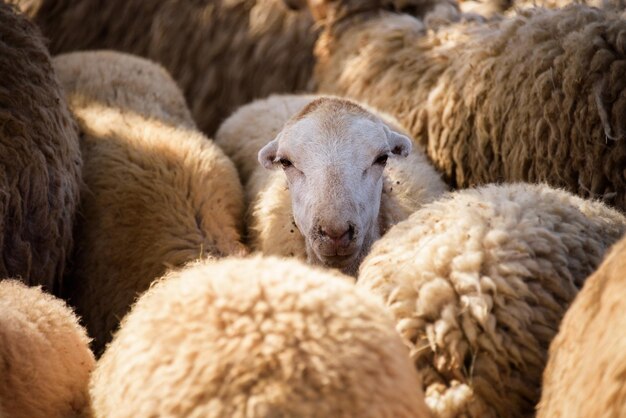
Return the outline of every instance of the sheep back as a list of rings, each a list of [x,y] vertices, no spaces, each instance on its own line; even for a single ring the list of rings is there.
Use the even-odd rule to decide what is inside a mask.
[[[569,193],[542,185],[515,184],[502,186],[492,185],[477,189],[456,192],[425,206],[394,227],[376,244],[361,266],[357,285],[380,295],[395,317],[398,331],[412,347],[412,358],[423,379],[427,403],[437,417],[493,417],[498,416],[521,417],[532,413],[539,396],[539,389],[549,343],[556,333],[560,319],[587,277],[601,261],[606,249],[626,231],[626,217],[598,202],[584,200]]]
[[[71,101],[77,104],[72,109],[79,123],[82,137],[81,146],[85,162],[84,179],[85,185],[76,235],[77,243],[67,296],[84,319],[90,334],[94,339],[94,350],[99,353],[136,297],[170,267],[179,266],[197,258],[226,256],[246,251],[240,242],[244,207],[243,192],[235,167],[217,146],[185,121],[177,126],[174,122],[186,114],[184,109],[168,109],[171,103],[178,103],[179,93],[172,98],[156,95],[152,92],[177,91],[170,77],[154,77],[155,89],[134,88],[134,77],[125,80],[117,76],[127,71],[108,72],[111,56],[106,53],[102,60],[97,54],[87,54],[81,67],[63,64],[67,56],[57,57],[59,75],[65,85],[76,89],[68,92],[68,97],[81,96],[81,91],[92,92],[97,85],[107,89],[108,101]],[[138,61],[117,53],[118,67],[128,66],[130,75],[137,69]],[[147,60],[143,60],[144,74],[159,74],[160,69]],[[92,79],[75,74],[80,67],[100,76]],[[133,92],[148,94],[143,100],[139,97],[127,98]],[[144,104],[148,100],[155,100],[164,98],[163,104]],[[119,98],[123,105],[117,107],[114,97]],[[130,104],[137,104],[139,109],[130,108]],[[109,75],[115,82],[107,82]]]
[[[317,34],[308,11],[296,12],[287,9],[281,0],[204,0],[191,2],[182,0],[157,1],[133,0],[85,0],[78,2],[71,0],[12,0],[17,2],[42,29],[43,33],[50,39],[50,48],[53,54],[86,49],[114,49],[139,55],[161,63],[173,76],[184,91],[192,113],[200,129],[212,136],[221,122],[240,105],[275,92],[290,92],[307,90],[314,63],[312,50]]]
[[[626,327],[626,312],[624,308],[624,289],[626,285],[626,239],[622,239],[611,251],[597,271],[589,278],[565,315],[558,334],[551,343],[549,360],[544,373],[542,396],[538,409],[538,417],[562,417],[575,418],[580,417],[617,418],[626,414],[626,394],[623,383],[623,377],[626,372],[623,353],[626,352],[626,341],[622,332]]]
[[[66,262],[73,245],[72,230],[79,193],[80,174],[82,164],[78,142],[77,128],[70,114],[50,61],[50,57],[38,29],[23,16],[16,14],[12,7],[0,2],[0,153],[1,157],[0,182],[0,277],[17,277],[29,285],[42,284],[49,292],[60,293]]]
[[[88,416],[88,385],[90,372],[95,366],[94,357],[88,347],[89,339],[72,311],[63,301],[43,292],[41,288],[29,287],[15,280],[1,280],[0,288],[0,415],[7,418],[76,418]]]
[[[180,271],[170,272],[139,299],[100,361],[93,375],[90,388],[97,417],[111,418],[159,415],[175,416],[238,417],[296,416],[301,417],[428,417],[418,376],[410,365],[407,349],[393,328],[393,322],[380,303],[366,292],[356,289],[350,279],[337,273],[310,268],[296,261],[257,257],[245,260],[234,258],[216,262],[198,263]]]
[[[345,95],[368,103],[396,116],[424,147],[437,168],[444,173],[451,186],[460,188],[492,182],[513,181],[546,182],[556,187],[563,187],[581,196],[601,198],[622,210],[626,209],[626,179],[623,168],[626,164],[626,83],[623,75],[626,71],[626,21],[613,14],[581,5],[572,5],[560,10],[533,9],[521,11],[513,17],[481,25],[471,22],[451,23],[437,30],[426,30],[422,22],[406,16],[386,15],[357,24],[335,36],[332,29],[325,31],[316,45],[317,64],[315,74],[321,92]]]

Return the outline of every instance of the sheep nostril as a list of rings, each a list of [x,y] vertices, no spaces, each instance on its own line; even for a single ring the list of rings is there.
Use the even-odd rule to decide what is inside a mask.
[[[325,227],[320,226],[318,229],[320,236],[328,239],[338,246],[345,246],[349,244],[353,239],[355,234],[355,230],[354,226],[350,224],[343,228],[339,228]]]

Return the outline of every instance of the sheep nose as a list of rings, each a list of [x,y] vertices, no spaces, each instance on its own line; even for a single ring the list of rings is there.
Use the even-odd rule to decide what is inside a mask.
[[[324,238],[328,239],[332,242],[334,246],[339,247],[347,247],[354,238],[355,228],[349,224],[342,227],[326,226],[320,226],[319,231],[320,235]]]

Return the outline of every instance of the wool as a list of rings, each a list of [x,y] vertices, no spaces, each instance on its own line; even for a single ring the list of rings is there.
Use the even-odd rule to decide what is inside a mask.
[[[531,415],[539,398],[542,372],[546,363],[548,345],[557,332],[560,320],[586,278],[600,263],[607,248],[626,231],[626,217],[598,201],[584,200],[567,192],[546,186],[521,184],[493,185],[455,192],[427,205],[393,228],[375,244],[360,268],[357,285],[379,295],[394,315],[396,328],[412,348],[411,357],[423,380],[427,404],[436,417],[522,417]]]
[[[543,387],[541,401],[538,408],[538,417],[572,417],[617,418],[626,414],[626,392],[622,383],[625,370],[624,354],[626,347],[626,342],[623,335],[626,315],[623,302],[624,290],[626,279],[626,239],[622,239],[612,249],[596,272],[588,278],[582,290],[578,295],[564,317],[558,334],[550,346],[549,359],[543,377]]]
[[[62,288],[67,259],[73,246],[72,228],[79,197],[79,187],[82,162],[78,142],[77,128],[69,112],[50,61],[50,57],[39,30],[10,6],[0,1],[0,154],[2,162],[0,172],[0,277],[15,277],[31,285],[43,285],[46,290],[58,294]]]
[[[254,257],[250,259],[230,259],[197,263],[182,270],[170,272],[139,299],[102,357],[92,377],[90,388],[95,416],[111,418],[150,416],[184,417],[191,416],[214,417],[428,417],[419,377],[410,364],[407,349],[393,328],[393,321],[375,297],[355,287],[350,279],[337,273],[313,268],[293,260]]]
[[[152,62],[117,52],[64,54],[55,59],[55,67],[64,86],[70,89],[67,94],[81,131],[81,148],[85,162],[84,175],[85,186],[76,232],[77,250],[73,257],[68,290],[65,295],[76,307],[94,341],[93,350],[99,355],[133,301],[170,267],[179,266],[201,257],[219,257],[246,252],[240,238],[244,208],[243,191],[233,164],[215,144],[194,128],[185,108],[173,108],[174,103],[184,106],[181,95],[170,77]],[[141,74],[153,74],[148,78],[134,77],[142,67]],[[148,80],[155,84],[153,89],[147,86]]]
[[[89,416],[88,389],[89,375],[95,364],[94,358],[88,346],[89,340],[84,329],[79,325],[78,318],[64,302],[43,291],[40,287],[28,287],[15,280],[1,280],[0,285],[0,416],[8,418],[81,418]]]
[[[113,49],[139,55],[160,63],[169,71],[182,88],[198,127],[211,137],[221,122],[240,105],[275,92],[303,91],[307,89],[314,63],[312,51],[317,32],[307,11],[295,12],[287,9],[281,0],[204,0],[192,2],[178,0],[158,1],[132,0],[109,0],[105,2],[94,0],[13,0],[39,25],[50,40],[50,48],[53,54],[88,49]]]
[[[524,10],[512,17],[485,23],[463,21],[439,26],[435,31],[422,21],[403,15],[382,12],[376,15],[357,14],[338,23],[323,20],[324,30],[317,42],[315,77],[320,93],[344,95],[369,104],[394,115],[426,150],[427,154],[452,187],[461,188],[493,182],[512,181],[545,182],[585,197],[600,198],[622,210],[626,209],[626,177],[623,172],[626,156],[626,121],[622,116],[626,110],[625,53],[626,21],[611,13],[581,5],[572,5],[558,10],[534,9]]]

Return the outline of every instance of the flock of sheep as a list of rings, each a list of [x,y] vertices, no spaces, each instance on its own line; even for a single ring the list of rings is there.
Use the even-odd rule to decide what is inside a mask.
[[[618,417],[626,414],[626,337],[620,332],[626,313],[621,291],[626,282],[626,173],[626,23],[621,2],[578,4],[549,1],[536,5],[503,1],[407,0],[222,0],[182,1],[108,0],[0,0],[0,418],[245,417]]]

